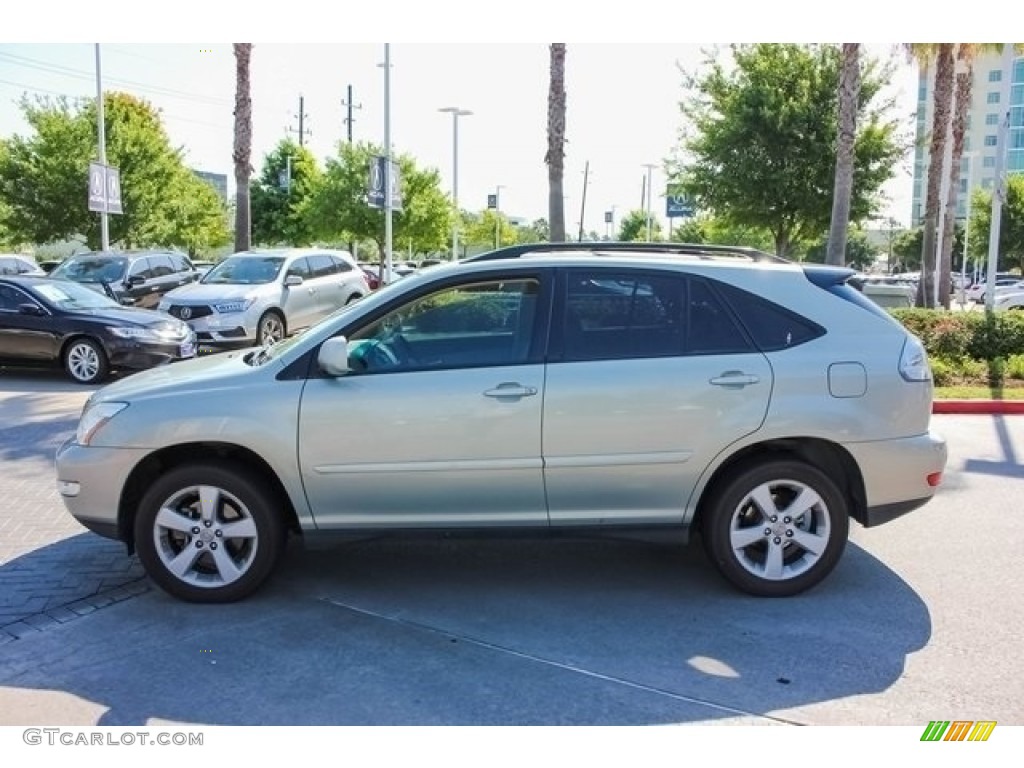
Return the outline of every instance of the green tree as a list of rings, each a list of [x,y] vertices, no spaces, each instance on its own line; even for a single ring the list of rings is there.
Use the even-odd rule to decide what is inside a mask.
[[[321,240],[368,240],[377,244],[379,255],[383,260],[385,247],[385,210],[370,207],[367,203],[367,189],[371,157],[383,153],[382,149],[372,144],[363,143],[339,143],[336,157],[327,159],[325,173],[319,177],[306,201],[300,207],[300,214],[307,217],[313,234]],[[429,252],[443,249],[449,241],[453,214],[449,198],[441,189],[439,172],[435,169],[419,169],[410,155],[397,156],[401,179],[402,211],[393,211],[393,241],[401,244],[411,243],[415,252]]]
[[[670,239],[675,242],[699,244],[711,244],[741,246],[754,248],[770,253],[774,248],[772,233],[765,228],[732,223],[725,219],[709,214],[703,214],[686,220],[672,231]]]
[[[893,272],[910,272],[919,271],[921,267],[921,262],[923,235],[923,227],[917,227],[904,230],[896,235],[892,242],[893,263],[892,268]]]
[[[314,156],[309,150],[290,139],[283,139],[274,150],[265,156],[261,173],[250,188],[253,241],[265,245],[278,245],[306,246],[314,241],[312,227],[304,214],[305,203],[316,187],[321,173]]]
[[[527,225],[523,226],[517,228],[517,243],[526,244],[549,241],[549,228],[547,220],[543,218],[539,218]]]
[[[89,163],[97,157],[96,102],[62,99],[24,99],[20,105],[32,133],[27,137],[15,136],[8,140],[0,157],[0,197],[9,209],[5,218],[12,238],[20,242],[41,243],[82,237],[92,249],[100,246],[100,217],[87,209],[85,192]],[[131,95],[107,92],[104,97],[104,109],[107,163],[120,169],[123,215],[110,215],[110,241],[125,247],[157,245],[185,245],[196,240],[189,223],[180,218],[183,209],[194,211],[192,217],[222,215],[224,208],[217,197],[202,194],[209,187],[184,166],[180,151],[172,148],[156,109]],[[203,211],[195,210],[199,204],[206,206]]]
[[[1024,269],[1024,175],[1014,174],[1007,177],[1006,197],[1002,205],[998,251],[998,269],[1003,272],[1016,268]],[[987,259],[991,226],[991,215],[992,195],[990,191],[978,189],[972,197],[971,208],[969,252],[984,263]]]
[[[645,242],[647,238],[647,212],[638,209],[631,211],[621,219],[618,240],[622,242]],[[651,241],[662,241],[660,222],[652,215],[651,230]]]
[[[701,73],[686,77],[687,97],[681,105],[685,121],[681,146],[669,164],[673,176],[696,200],[698,206],[734,223],[763,228],[772,233],[776,254],[786,256],[830,227],[838,118],[838,90],[842,56],[836,46],[759,44],[732,46],[733,67],[711,58]],[[886,117],[892,101],[874,104],[889,75],[889,69],[870,57],[862,61],[854,155],[854,173],[849,220],[855,223],[870,217],[881,202],[881,187],[890,177],[903,152],[895,121]]]
[[[874,264],[878,256],[876,249],[871,245],[865,232],[858,229],[848,231],[845,242],[844,264],[861,271],[866,271]],[[830,247],[829,237],[824,239],[808,248],[805,257],[805,261],[817,263],[830,263],[828,251]]]
[[[499,237],[498,247],[511,245],[517,242],[517,233],[506,216],[491,209],[485,209],[471,218],[464,219],[462,228],[463,238],[467,245],[485,246],[492,249],[495,245],[495,235],[497,230]]]

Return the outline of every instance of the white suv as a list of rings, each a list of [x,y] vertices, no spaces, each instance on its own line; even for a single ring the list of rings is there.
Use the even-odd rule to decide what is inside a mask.
[[[195,332],[200,346],[240,346],[276,342],[319,321],[339,308],[368,294],[370,290],[363,272],[348,252],[322,249],[280,249],[236,253],[209,270],[199,282],[171,291],[163,297],[158,308],[189,323]]]

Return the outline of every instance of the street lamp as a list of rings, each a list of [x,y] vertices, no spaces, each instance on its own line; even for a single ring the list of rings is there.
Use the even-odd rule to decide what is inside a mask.
[[[439,112],[450,113],[453,119],[453,170],[452,191],[455,216],[453,223],[452,240],[452,260],[458,260],[458,234],[460,214],[458,203],[458,126],[460,117],[472,115],[472,111],[453,106],[438,109]]]
[[[651,243],[652,235],[652,224],[651,201],[653,196],[652,191],[652,170],[657,166],[648,163],[643,165],[647,170],[646,195],[646,241]]]
[[[962,153],[962,158],[967,158],[969,162],[968,169],[968,181],[966,193],[965,212],[964,235],[960,292],[960,304],[964,305],[966,301],[966,276],[968,256],[968,246],[971,210],[971,199],[976,159],[979,153],[975,151]]]

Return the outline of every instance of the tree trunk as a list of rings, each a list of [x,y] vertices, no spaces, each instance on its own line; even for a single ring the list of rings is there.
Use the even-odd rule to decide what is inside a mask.
[[[939,300],[942,306],[949,310],[952,263],[952,252],[955,232],[956,202],[958,197],[962,154],[964,147],[966,117],[972,97],[973,53],[971,44],[958,44],[957,60],[965,65],[964,70],[956,75],[955,106],[952,125],[952,150],[949,177],[948,194],[943,225],[942,250],[940,256],[940,269]]]
[[[252,112],[250,74],[251,43],[234,43],[234,52],[236,59],[236,79],[234,143],[233,156],[236,187],[235,236],[235,251],[248,250],[251,246],[250,190],[252,131]]]
[[[936,261],[936,238],[939,216],[942,175],[954,81],[954,67],[953,52],[956,44],[944,43],[938,45],[934,91],[934,109],[929,157],[929,166],[922,251],[921,277],[918,286],[918,306],[935,307],[934,276]]]
[[[838,103],[839,120],[837,140],[833,203],[830,232],[825,263],[841,266],[845,265],[845,257],[853,183],[856,122],[860,86],[859,43],[843,43],[842,48],[842,61],[839,84]]]
[[[565,231],[563,187],[564,169],[564,150],[566,123],[565,67],[566,45],[562,43],[551,43],[550,48],[550,72],[548,110],[548,145],[545,161],[548,166],[549,192],[549,242],[565,242]]]

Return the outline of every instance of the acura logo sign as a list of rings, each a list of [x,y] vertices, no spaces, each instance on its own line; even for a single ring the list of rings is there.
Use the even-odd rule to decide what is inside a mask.
[[[188,320],[192,315],[192,311],[190,307],[182,307],[180,310],[180,318],[184,320]]]

